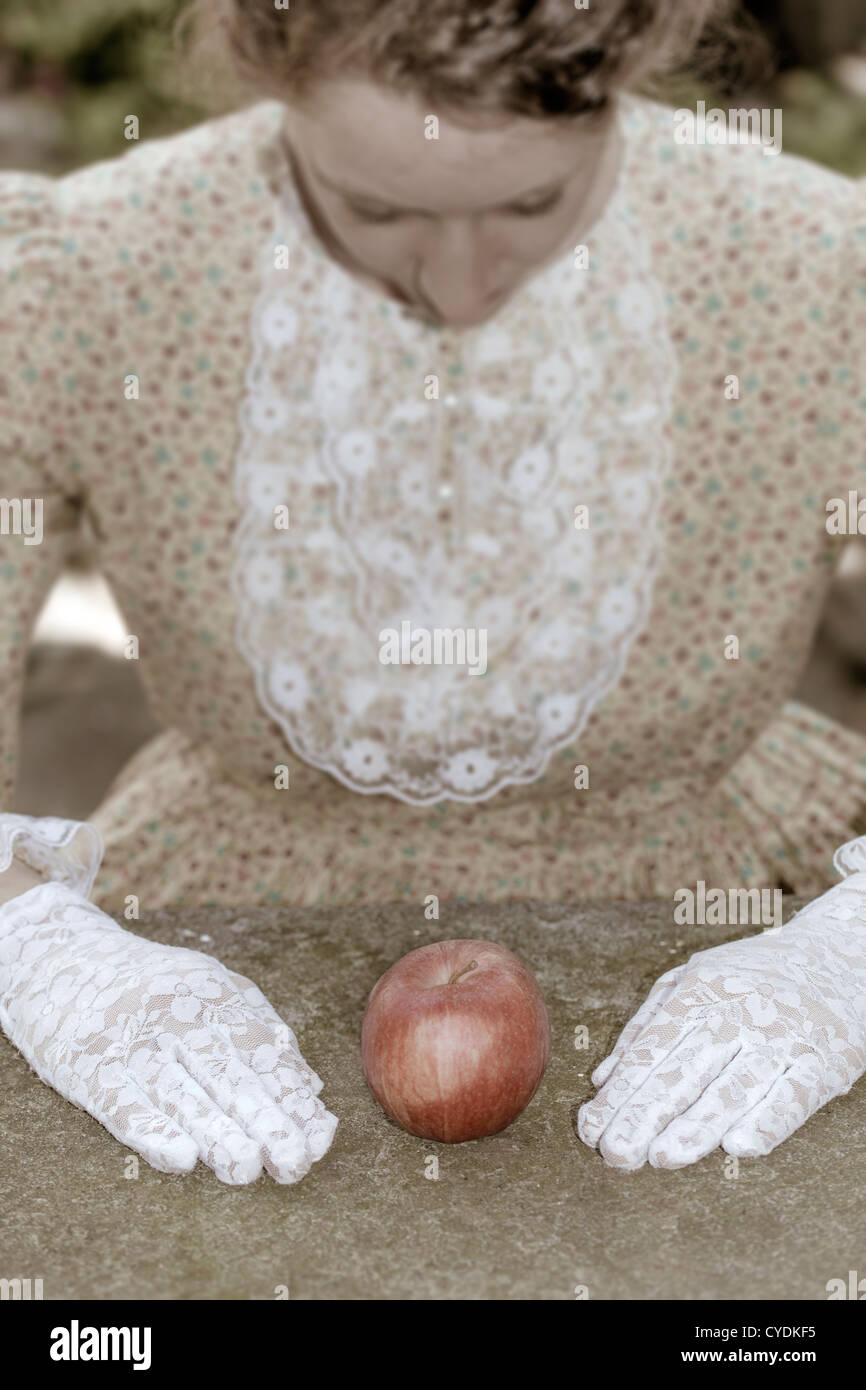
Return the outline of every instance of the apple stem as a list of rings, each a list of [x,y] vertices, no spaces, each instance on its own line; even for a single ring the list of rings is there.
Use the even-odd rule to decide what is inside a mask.
[[[452,976],[448,983],[450,984],[454,984],[466,974],[477,967],[477,961],[473,960],[465,967],[453,975]]]

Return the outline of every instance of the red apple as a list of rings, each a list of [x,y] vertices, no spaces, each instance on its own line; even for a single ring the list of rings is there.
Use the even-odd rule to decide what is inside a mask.
[[[550,1055],[550,1027],[545,1003],[535,979],[518,958],[499,944],[472,939],[444,941],[418,948],[395,962],[376,983],[369,997],[362,1026],[361,1047],[364,1072],[373,1095],[389,1117],[410,1133],[451,1144],[479,1138],[505,1129],[524,1109],[537,1089]]]

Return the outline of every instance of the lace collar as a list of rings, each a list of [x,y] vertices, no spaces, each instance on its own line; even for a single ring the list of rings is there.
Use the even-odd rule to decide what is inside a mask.
[[[239,507],[232,580],[238,610],[237,645],[254,672],[259,699],[297,756],[360,793],[386,793],[412,804],[486,799],[505,786],[537,780],[554,750],[575,744],[593,708],[618,680],[632,642],[646,622],[659,554],[659,513],[673,449],[667,431],[678,364],[632,185],[645,117],[629,98],[619,110],[624,155],[615,191],[586,239],[590,266],[577,269],[572,253],[546,266],[480,329],[447,333],[414,320],[397,303],[354,277],[328,255],[312,231],[287,170],[275,208],[274,233],[260,252],[261,288],[251,315],[252,350],[240,410],[236,478]],[[486,670],[460,660],[461,636],[486,641]],[[383,665],[383,634],[398,633],[398,661]]]

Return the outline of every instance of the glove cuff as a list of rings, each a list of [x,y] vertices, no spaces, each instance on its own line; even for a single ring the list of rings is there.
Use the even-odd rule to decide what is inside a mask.
[[[10,813],[0,814],[0,873],[9,868],[14,856],[48,880],[70,887],[85,897],[89,896],[104,853],[102,837],[96,827],[88,822],[49,817],[38,818]]]
[[[835,852],[833,858],[833,864],[837,872],[843,877],[866,870],[866,836],[859,836],[840,846]]]
[[[3,988],[4,945],[29,932],[33,928],[44,927],[56,910],[73,907],[84,911],[88,924],[92,926],[94,917],[104,919],[104,923],[120,930],[116,923],[74,888],[61,883],[49,882],[36,885],[0,905],[0,995]]]

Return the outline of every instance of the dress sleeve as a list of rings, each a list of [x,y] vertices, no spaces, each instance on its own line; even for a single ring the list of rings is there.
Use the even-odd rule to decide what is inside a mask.
[[[11,810],[16,781],[18,726],[28,640],[45,597],[60,572],[79,529],[81,510],[74,473],[61,478],[64,434],[64,395],[69,374],[74,370],[74,330],[62,273],[62,226],[56,210],[55,181],[43,175],[0,172],[0,812]]]
[[[863,476],[866,472],[866,176],[853,184],[852,218],[847,239],[845,284],[843,310],[850,335],[850,356],[855,374],[855,405],[859,412],[861,448],[858,463],[861,486]]]

